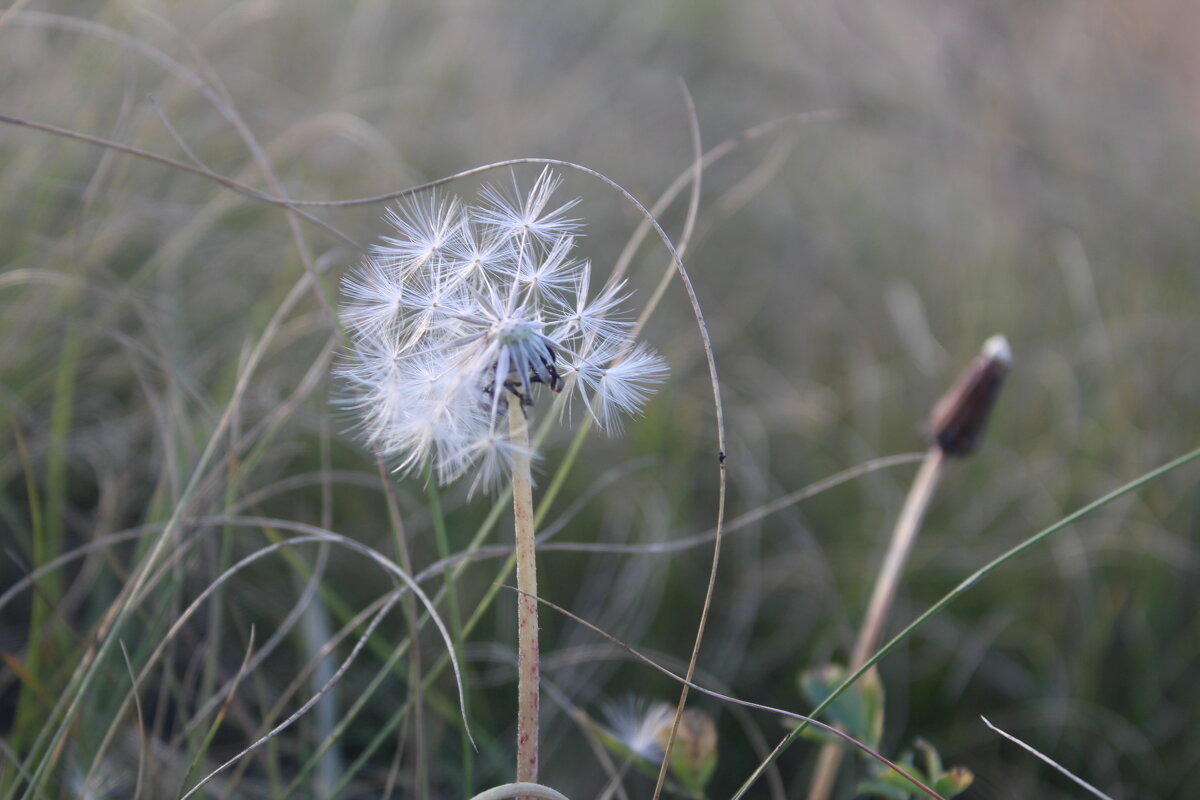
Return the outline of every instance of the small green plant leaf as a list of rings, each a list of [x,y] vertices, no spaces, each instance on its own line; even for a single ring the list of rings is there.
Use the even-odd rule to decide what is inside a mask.
[[[916,748],[924,758],[926,773],[929,777],[929,782],[934,790],[946,798],[954,797],[962,792],[972,784],[974,775],[970,770],[962,767],[953,767],[948,770],[944,769],[942,758],[934,746],[929,742],[923,739],[917,739],[914,744]]]
[[[915,740],[914,745],[921,753],[925,758],[925,768],[928,775],[935,780],[943,773],[943,766],[941,758],[935,747],[929,742],[921,738]]]
[[[857,794],[864,797],[882,798],[884,800],[910,800],[911,793],[881,780],[869,780],[858,783]]]
[[[859,787],[859,792],[866,795],[884,798],[896,798],[900,800],[909,800],[913,795],[913,784],[898,772],[889,768],[884,768],[877,775],[875,779],[863,782]],[[895,762],[915,778],[923,783],[929,784],[930,780],[921,769],[913,764],[914,759],[911,751],[905,750]]]
[[[972,772],[965,767],[955,766],[938,776],[933,782],[933,789],[944,797],[949,799],[956,796],[964,791],[973,783],[974,777]]]
[[[883,730],[884,690],[877,671],[872,668],[856,683],[836,698],[826,710],[828,717],[850,735],[877,750]],[[802,672],[799,678],[800,689],[809,701],[815,704],[823,702],[841,684],[848,674],[845,668],[840,665],[833,664]],[[804,734],[821,741],[841,741],[826,733],[819,733],[811,728],[806,728]]]

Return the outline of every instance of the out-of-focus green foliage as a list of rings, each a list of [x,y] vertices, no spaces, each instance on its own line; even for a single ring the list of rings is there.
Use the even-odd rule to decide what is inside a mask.
[[[952,767],[947,770],[943,769],[940,756],[930,743],[918,739],[915,746],[924,758],[921,766],[917,766],[912,751],[906,751],[896,763],[945,798],[955,797],[970,787],[974,780],[972,772],[964,767]],[[873,769],[876,778],[858,783],[857,792],[865,796],[883,798],[887,800],[906,800],[915,796],[924,796],[919,792],[914,792],[910,782],[893,769]]]
[[[827,719],[858,741],[876,750],[880,748],[884,726],[884,690],[877,670],[872,668],[833,701],[826,709]],[[973,773],[964,767],[943,768],[941,757],[933,745],[923,739],[916,739],[915,747],[923,757],[921,765],[916,765],[912,750],[906,750],[894,761],[913,777],[929,786],[945,798],[954,797],[967,789],[973,781]],[[873,777],[858,784],[857,793],[867,796],[899,800],[922,796],[904,776],[857,751],[862,756],[866,770]],[[834,664],[802,672],[799,679],[801,691],[812,706],[817,706],[830,696],[849,674],[841,665]],[[846,745],[845,740],[821,729],[809,726],[801,734],[811,740]]]
[[[867,671],[862,678],[837,697],[825,710],[829,720],[859,741],[873,748],[879,747],[883,731],[884,717],[884,690],[877,671],[872,669]],[[825,701],[846,678],[849,674],[843,666],[833,664],[803,671],[799,678],[800,689],[807,701],[815,707]],[[841,739],[821,729],[810,727],[804,730],[803,735],[814,740],[842,743]]]

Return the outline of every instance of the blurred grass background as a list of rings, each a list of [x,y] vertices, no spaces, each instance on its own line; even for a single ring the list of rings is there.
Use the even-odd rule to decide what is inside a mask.
[[[238,123],[251,132],[291,198],[342,199],[388,192],[507,157],[542,156],[586,163],[649,203],[692,163],[689,124],[679,80],[692,92],[706,148],[794,112],[837,109],[838,118],[783,123],[708,169],[687,262],[712,332],[727,410],[731,517],[874,456],[921,451],[920,419],[988,334],[1007,333],[1017,360],[981,453],[949,471],[904,580],[893,631],[992,557],[1086,502],[1197,444],[1200,228],[1200,9],[1185,0],[871,4],[646,0],[639,2],[59,2],[31,0],[0,12],[0,112],[99,136],[190,162],[273,192]],[[195,175],[29,128],[0,126],[0,399],[6,415],[0,459],[0,593],[55,556],[104,542],[0,606],[0,790],[19,797],[19,767],[133,570],[196,476],[169,567],[121,632],[135,671],[185,607],[229,565],[285,534],[276,527],[194,519],[241,513],[333,529],[399,559],[377,468],[332,410],[328,367],[338,340],[318,294],[303,288],[281,318],[208,462],[200,459],[268,322],[308,270],[321,271],[329,300],[356,250],[324,231],[235,193]],[[1076,525],[974,588],[881,665],[888,696],[886,750],[893,755],[920,735],[978,776],[965,798],[1075,797],[1079,792],[981,725],[984,714],[1119,799],[1200,797],[1200,639],[1197,471],[1188,467]],[[356,555],[305,545],[239,572],[185,624],[139,689],[140,713],[116,714],[131,681],[121,657],[107,658],[54,762],[44,797],[129,797],[159,797],[174,796],[298,707],[349,653],[355,637],[321,651],[346,620],[391,589],[387,577]],[[463,646],[478,755],[465,767],[452,682],[442,673],[425,692],[421,725],[397,713],[409,695],[410,657],[384,665],[409,628],[393,610],[325,702],[208,789],[211,797],[380,797],[390,787],[409,797],[425,771],[434,796],[454,797],[510,778],[514,699],[512,596],[502,592]],[[729,536],[700,667],[705,679],[749,700],[805,711],[795,680],[800,670],[845,657],[913,467],[875,472]],[[683,293],[675,287],[645,335],[671,362],[672,380],[620,440],[591,436],[547,519],[567,517],[559,542],[661,543],[709,529],[715,516],[715,428],[703,356]],[[705,546],[664,555],[550,551],[541,554],[542,594],[678,669],[690,650],[712,552]],[[570,709],[592,714],[629,694],[671,701],[676,688],[572,623],[544,611],[544,781],[575,797],[599,796],[608,779]],[[779,720],[693,700],[718,718],[721,759],[709,795],[728,796],[760,761],[753,741],[782,736]],[[601,271],[614,261],[638,220],[607,188],[568,172],[564,191],[584,197],[588,254]],[[412,478],[394,486],[415,570],[438,560],[424,485]],[[210,696],[238,672],[254,627],[254,649],[280,634],[268,657],[244,679],[209,743]],[[490,506],[454,488],[444,494],[452,550],[463,550]],[[361,245],[384,233],[379,205],[311,210]],[[456,584],[465,617],[496,579],[497,560],[473,561]],[[803,797],[814,749],[798,744],[781,760],[777,789]],[[658,245],[640,249],[631,280],[644,299],[670,262]],[[545,485],[570,435],[559,431],[542,451]],[[445,649],[428,630],[418,640],[426,669]],[[668,232],[679,235],[685,202],[663,214]],[[316,661],[324,665],[291,696],[284,689]],[[322,756],[319,745],[339,719],[348,723]],[[650,794],[641,776],[627,777],[631,797]],[[504,516],[487,543],[509,542]]]

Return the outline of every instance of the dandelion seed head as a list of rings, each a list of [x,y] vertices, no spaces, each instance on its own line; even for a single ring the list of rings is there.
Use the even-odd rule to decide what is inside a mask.
[[[603,286],[593,293],[592,264],[573,255],[582,228],[579,220],[567,216],[577,201],[558,202],[552,197],[561,179],[545,169],[526,193],[518,192],[515,176],[511,188],[483,187],[475,204],[429,194],[389,210],[386,218],[393,230],[343,282],[342,319],[350,335],[350,347],[337,370],[351,394],[346,403],[356,413],[361,439],[406,472],[429,465],[441,483],[448,483],[475,468],[472,490],[497,485],[512,462],[516,446],[509,440],[506,415],[512,402],[524,410],[546,389],[578,399],[604,431],[618,432],[623,416],[637,413],[667,373],[662,357],[631,339],[632,326],[621,304],[629,298],[623,283]]]

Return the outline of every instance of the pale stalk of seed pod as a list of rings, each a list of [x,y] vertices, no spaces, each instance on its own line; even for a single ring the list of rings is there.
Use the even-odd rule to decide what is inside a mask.
[[[987,421],[1011,364],[1011,350],[1005,336],[998,334],[988,339],[977,356],[949,390],[935,405],[928,424],[928,432],[933,444],[921,464],[898,518],[850,659],[849,672],[853,673],[866,663],[877,646],[882,629],[895,597],[901,575],[949,457],[966,457],[977,448]],[[828,800],[845,750],[836,744],[826,744],[821,748],[807,800]]]

